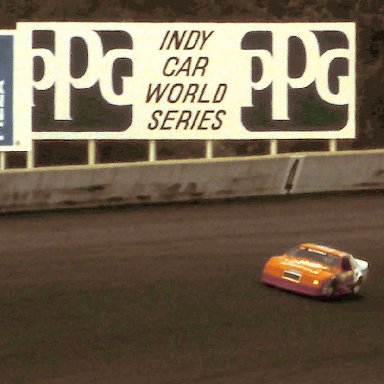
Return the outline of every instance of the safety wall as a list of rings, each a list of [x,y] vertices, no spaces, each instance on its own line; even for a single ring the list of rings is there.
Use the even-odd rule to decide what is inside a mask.
[[[264,157],[255,159],[201,161],[189,161],[142,163],[111,165],[99,165],[92,167],[52,168],[14,171],[6,170],[0,174],[0,211],[47,209],[70,207],[93,206],[115,204],[148,203],[195,200],[200,199],[216,199],[262,195],[277,195],[283,193],[282,182],[287,172],[290,159],[283,157]]]
[[[201,200],[208,200],[243,197],[321,192],[380,189],[384,189],[384,150],[361,152],[340,152],[333,154],[319,154],[266,156],[209,160],[148,162],[142,163],[102,165],[91,167],[73,167],[37,168],[30,170],[5,170],[0,173],[0,211],[23,211],[74,207]]]
[[[303,158],[298,158],[299,162],[297,168],[297,172],[292,189],[292,193],[306,193],[336,191],[346,191],[379,189],[384,189],[384,150],[376,150],[378,151],[350,152],[341,153],[334,155],[321,156],[317,155],[307,155]]]

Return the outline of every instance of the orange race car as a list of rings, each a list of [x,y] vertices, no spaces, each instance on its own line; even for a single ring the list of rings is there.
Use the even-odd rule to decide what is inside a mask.
[[[301,244],[279,256],[271,257],[267,262],[262,272],[261,281],[266,284],[302,294],[329,298],[333,296],[337,296],[349,294],[356,295],[360,292],[361,284],[366,280],[368,271],[368,262],[355,258],[348,253],[327,247],[309,243]]]

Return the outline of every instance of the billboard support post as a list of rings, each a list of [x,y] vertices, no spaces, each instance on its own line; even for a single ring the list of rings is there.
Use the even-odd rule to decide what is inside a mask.
[[[329,142],[329,151],[332,152],[336,152],[337,150],[337,140],[335,139],[330,139]]]
[[[6,169],[6,152],[0,152],[0,170],[2,170]]]
[[[30,151],[27,151],[27,169],[31,169],[34,168],[35,164],[35,146],[33,141],[32,140],[31,149]]]
[[[96,140],[89,140],[87,141],[88,147],[88,165],[92,165],[96,164]]]
[[[148,151],[149,149],[149,154],[148,158],[150,162],[156,161],[157,159],[157,150],[156,141],[154,140],[149,140],[149,146]]]
[[[205,143],[205,154],[206,159],[212,159],[214,156],[214,142],[211,140],[207,140]]]
[[[273,155],[277,155],[278,151],[278,143],[277,139],[274,139],[270,140],[270,154]]]

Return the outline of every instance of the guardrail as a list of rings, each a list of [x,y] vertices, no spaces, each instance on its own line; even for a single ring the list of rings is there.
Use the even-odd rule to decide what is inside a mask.
[[[370,151],[345,151],[330,153],[318,153],[269,155],[252,157],[167,161],[157,161],[136,163],[87,165],[81,166],[4,170],[0,173],[0,211],[20,211],[107,205],[151,203],[198,200],[208,200],[271,195],[281,195],[305,193],[380,189],[384,189],[384,150],[372,150]]]

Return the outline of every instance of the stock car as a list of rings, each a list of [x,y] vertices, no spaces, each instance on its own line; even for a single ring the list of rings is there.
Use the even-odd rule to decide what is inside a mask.
[[[348,253],[328,247],[311,243],[303,243],[287,251],[282,255],[270,257],[266,263],[262,272],[261,278],[261,282],[268,285],[306,295],[319,297],[330,298],[334,296],[353,295],[358,295],[360,291],[362,283],[366,280],[369,266],[367,261],[361,260],[354,257]]]

